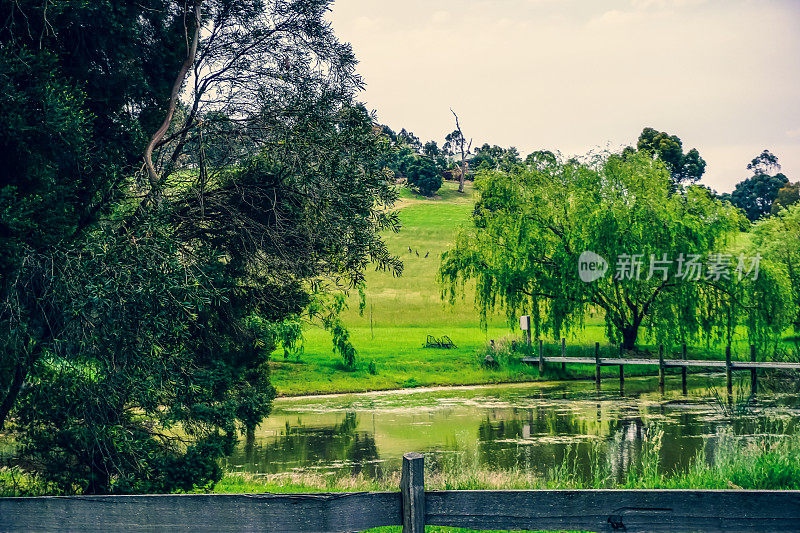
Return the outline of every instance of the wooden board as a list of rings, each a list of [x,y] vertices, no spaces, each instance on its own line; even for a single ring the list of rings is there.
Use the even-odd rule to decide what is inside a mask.
[[[800,531],[800,491],[688,490],[519,490],[515,491],[428,491],[424,493],[425,524],[478,529],[512,529],[602,531],[673,531],[677,532]],[[335,532],[358,531],[377,526],[401,524],[401,492],[364,492],[359,493],[285,494],[237,494],[0,498],[0,531],[266,531],[271,532],[328,531]]]
[[[543,360],[547,363],[559,363],[582,364],[588,364],[595,365],[596,362],[594,358],[568,357],[544,357]],[[539,359],[538,357],[525,357],[520,360],[525,363],[538,365]]]
[[[772,362],[760,362],[738,361],[732,361],[732,367],[735,369],[777,369],[796,370],[800,370],[800,363]]]
[[[165,531],[245,531],[290,532],[322,531],[341,532],[359,531],[378,526],[401,524],[401,496],[399,492],[362,492],[357,493],[285,494],[244,494],[104,496],[14,498],[0,498],[0,531]]]
[[[432,491],[427,493],[426,510],[426,524],[480,529],[511,529],[648,532],[655,531],[688,532],[800,531],[800,491],[723,491],[617,490],[534,490],[530,491]]]
[[[679,360],[674,359],[670,360],[665,360],[664,365],[666,367],[699,367],[722,368],[726,368],[726,362],[723,360]]]

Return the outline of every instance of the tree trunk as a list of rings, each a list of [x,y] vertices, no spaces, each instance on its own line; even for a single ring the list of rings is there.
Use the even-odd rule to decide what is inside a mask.
[[[12,380],[0,404],[0,430],[4,428],[5,423],[7,420],[16,403],[18,396],[24,385],[30,371],[35,363],[42,354],[42,346],[45,340],[44,338],[40,337],[38,342],[34,345],[30,353],[25,356],[20,355],[15,368]]]
[[[4,428],[5,423],[8,416],[14,406],[27,374],[27,367],[22,361],[18,361],[15,369],[13,378],[11,383],[0,406],[0,430]]]
[[[103,458],[98,454],[96,454],[90,466],[90,473],[89,484],[86,491],[87,494],[110,494],[110,475],[105,466]]]
[[[638,337],[638,325],[628,325],[621,328],[622,335],[622,346],[624,350],[633,350],[635,347],[636,341]]]
[[[459,141],[461,154],[461,158],[460,175],[458,192],[463,194],[464,190],[465,176],[468,165],[466,161],[466,154],[471,150],[471,139],[465,151],[464,144],[465,146],[465,139],[461,130],[457,114],[451,109],[451,113],[455,116],[456,127],[460,137]]]
[[[187,55],[175,80],[171,91],[168,109],[164,121],[158,130],[154,133],[145,149],[144,156],[144,160],[151,187],[151,193],[159,195],[160,179],[154,167],[152,160],[152,155],[153,151],[168,129],[171,123],[178,102],[180,90],[188,72],[195,59],[199,40],[199,33],[201,22],[201,1],[197,0],[194,8],[195,22],[195,26],[191,43],[187,51]]]

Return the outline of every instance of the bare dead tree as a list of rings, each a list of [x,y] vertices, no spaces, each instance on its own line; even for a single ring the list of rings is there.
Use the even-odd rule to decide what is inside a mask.
[[[468,169],[468,163],[466,160],[466,155],[469,154],[471,147],[472,139],[470,139],[465,151],[465,145],[466,141],[460,126],[458,116],[451,108],[451,113],[454,115],[456,123],[456,128],[459,133],[459,140],[461,155],[460,175],[459,182],[459,188],[458,192],[463,193],[464,189],[465,176]]]

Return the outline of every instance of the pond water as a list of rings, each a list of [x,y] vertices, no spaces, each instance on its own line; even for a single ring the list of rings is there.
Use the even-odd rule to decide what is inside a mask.
[[[731,417],[722,407],[725,401],[717,392],[725,390],[724,379],[714,374],[689,375],[689,395],[680,394],[680,379],[668,378],[664,397],[658,391],[657,378],[626,378],[624,393],[609,379],[601,392],[595,392],[593,381],[547,382],[474,387],[392,391],[348,395],[278,399],[272,414],[258,429],[252,442],[243,442],[226,462],[227,470],[260,473],[278,473],[296,470],[308,470],[381,476],[400,467],[402,454],[411,451],[424,453],[433,463],[449,454],[462,454],[489,470],[523,467],[545,475],[549,468],[562,463],[566,455],[573,471],[580,476],[588,476],[591,461],[608,461],[614,474],[621,479],[629,468],[640,463],[643,439],[655,431],[663,432],[659,460],[666,472],[687,466],[701,448],[711,461],[720,436],[733,434],[742,439],[766,433],[785,435],[794,432],[800,417],[800,396],[793,394],[772,394],[760,397],[742,415]],[[745,390],[734,391],[734,398],[744,399]]]

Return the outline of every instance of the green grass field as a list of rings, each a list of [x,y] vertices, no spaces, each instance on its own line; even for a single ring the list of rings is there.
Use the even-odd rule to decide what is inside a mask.
[[[298,359],[285,360],[278,350],[272,359],[272,380],[280,395],[294,395],[365,391],[422,386],[458,385],[522,381],[538,379],[538,370],[509,359],[496,370],[484,369],[476,352],[491,340],[520,335],[517,323],[510,329],[504,315],[489,316],[487,331],[482,330],[469,286],[464,299],[451,306],[442,302],[436,277],[441,254],[451,245],[459,229],[469,224],[475,195],[469,182],[464,194],[458,193],[456,183],[445,183],[437,199],[424,198],[403,189],[397,206],[403,226],[400,233],[385,235],[388,249],[404,261],[404,275],[396,278],[385,272],[368,271],[366,277],[366,307],[362,316],[358,313],[358,295],[350,294],[350,307],[342,316],[358,352],[356,370],[346,370],[333,351],[329,334],[319,326],[309,325],[305,332],[304,352]],[[594,342],[606,344],[605,329],[601,315],[587,319],[585,328],[567,339],[571,354],[591,356]],[[424,348],[427,335],[449,336],[458,347],[452,350]],[[583,367],[568,368],[566,374],[548,374],[549,378],[590,378],[595,368]],[[723,359],[721,346],[713,346],[705,349],[692,351],[691,357]],[[734,358],[747,356],[746,340],[734,344]],[[646,367],[631,367],[631,375],[653,373],[653,369]],[[368,370],[371,361],[378,372],[373,375]],[[614,368],[603,370],[611,375],[618,371]]]
[[[273,358],[272,379],[280,394],[288,395],[360,391],[421,386],[471,384],[529,380],[537,377],[539,372],[526,365],[511,365],[494,371],[482,368],[476,351],[490,340],[516,334],[507,326],[505,316],[490,316],[488,329],[483,332],[469,290],[465,299],[452,306],[443,304],[436,278],[441,253],[449,247],[460,228],[468,224],[475,197],[470,183],[463,194],[458,193],[456,184],[446,182],[436,199],[428,199],[403,190],[398,205],[403,226],[400,233],[385,235],[388,249],[403,260],[404,270],[402,277],[394,277],[385,272],[369,271],[366,277],[366,305],[363,316],[359,314],[357,294],[350,295],[350,308],[342,314],[359,355],[356,370],[346,371],[333,351],[329,334],[318,326],[310,325],[305,332],[304,352],[299,361],[285,361],[278,351]],[[427,335],[449,336],[458,347],[451,350],[423,348]],[[602,324],[588,326],[581,342],[603,339]],[[377,375],[368,373],[369,361],[376,363]]]

